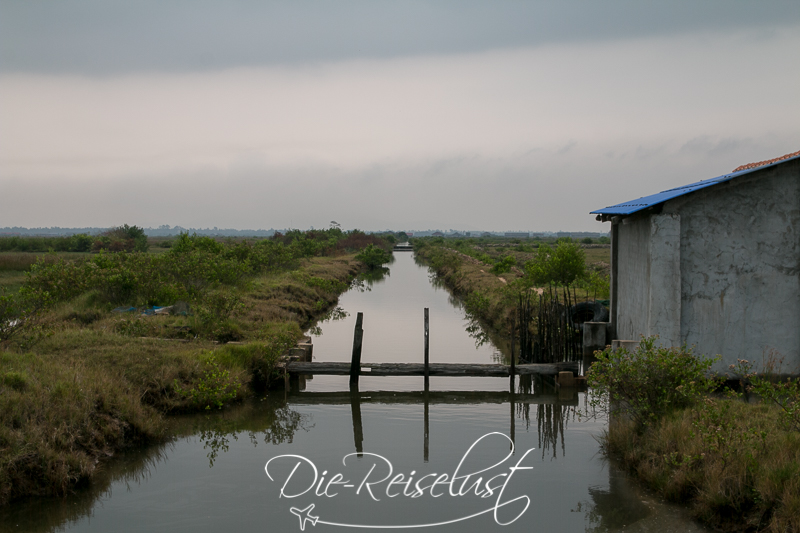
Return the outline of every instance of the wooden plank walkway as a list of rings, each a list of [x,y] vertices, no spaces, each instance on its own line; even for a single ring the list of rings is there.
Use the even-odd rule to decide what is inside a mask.
[[[509,377],[511,366],[499,364],[463,364],[431,363],[428,367],[428,376],[471,377],[481,376],[490,377]],[[425,376],[425,363],[369,363],[361,362],[360,367],[360,376]],[[291,374],[322,375],[351,375],[351,362],[307,362],[293,361],[285,363],[286,371]],[[571,371],[577,374],[579,367],[577,362],[567,362],[548,364],[526,364],[514,365],[514,375],[526,375],[530,374],[547,375],[556,375],[562,371]]]

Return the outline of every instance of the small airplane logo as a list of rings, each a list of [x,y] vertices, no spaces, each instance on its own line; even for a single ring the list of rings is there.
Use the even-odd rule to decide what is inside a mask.
[[[320,516],[314,516],[310,514],[316,505],[312,503],[304,509],[300,509],[295,507],[290,508],[290,512],[298,517],[300,521],[300,528],[303,532],[306,522],[306,521],[310,521],[313,526],[315,526]]]

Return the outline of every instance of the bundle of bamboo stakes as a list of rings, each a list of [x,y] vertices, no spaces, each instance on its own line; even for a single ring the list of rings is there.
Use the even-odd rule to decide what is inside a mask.
[[[573,323],[570,314],[570,309],[577,301],[575,292],[568,287],[558,288],[552,286],[538,295],[538,305],[534,305],[534,301],[531,290],[520,294],[518,300],[515,329],[519,332],[520,360],[531,363],[547,363],[579,361],[582,356],[582,341],[580,329]]]

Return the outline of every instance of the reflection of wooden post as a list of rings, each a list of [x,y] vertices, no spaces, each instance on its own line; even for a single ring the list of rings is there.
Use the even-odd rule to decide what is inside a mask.
[[[424,447],[423,460],[427,463],[429,459],[429,308],[424,308]]]
[[[509,397],[510,409],[510,437],[511,441],[509,449],[514,450],[515,440],[515,397],[514,393],[515,385],[515,354],[514,350],[515,340],[515,324],[512,319],[511,330],[510,365]]]
[[[354,339],[350,371],[350,378],[349,383],[352,385],[357,385],[359,380],[361,359],[361,354],[363,335],[363,331],[362,327],[363,321],[363,313],[358,311],[354,334]]]
[[[515,377],[515,354],[514,350],[515,340],[515,330],[514,323],[512,320],[511,329],[511,337],[510,360],[510,375],[509,390],[512,395],[514,393]]]
[[[360,407],[360,395],[358,385],[356,384],[350,386],[350,394],[351,412],[353,428],[354,442],[356,451],[359,455],[363,453],[363,431]]]
[[[429,459],[429,397],[426,389],[424,396],[424,461],[427,463]]]
[[[429,308],[424,308],[424,387],[426,391],[429,389]]]

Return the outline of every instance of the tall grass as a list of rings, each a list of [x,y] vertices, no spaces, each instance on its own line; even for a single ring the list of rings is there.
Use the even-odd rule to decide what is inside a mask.
[[[88,257],[88,253],[72,252],[64,252],[56,254],[27,252],[2,252],[0,255],[0,271],[28,271],[37,261],[41,261],[47,264],[52,264],[56,262],[60,259],[69,260],[73,260]]]
[[[737,400],[718,399],[703,408],[681,410],[662,420],[644,433],[640,433],[633,421],[617,419],[611,424],[602,441],[603,449],[637,478],[669,500],[688,504],[695,517],[705,523],[723,531],[767,531],[777,533],[800,531],[800,434],[782,430],[777,407],[762,405],[750,405]],[[709,422],[714,414],[724,413],[724,418]]]

